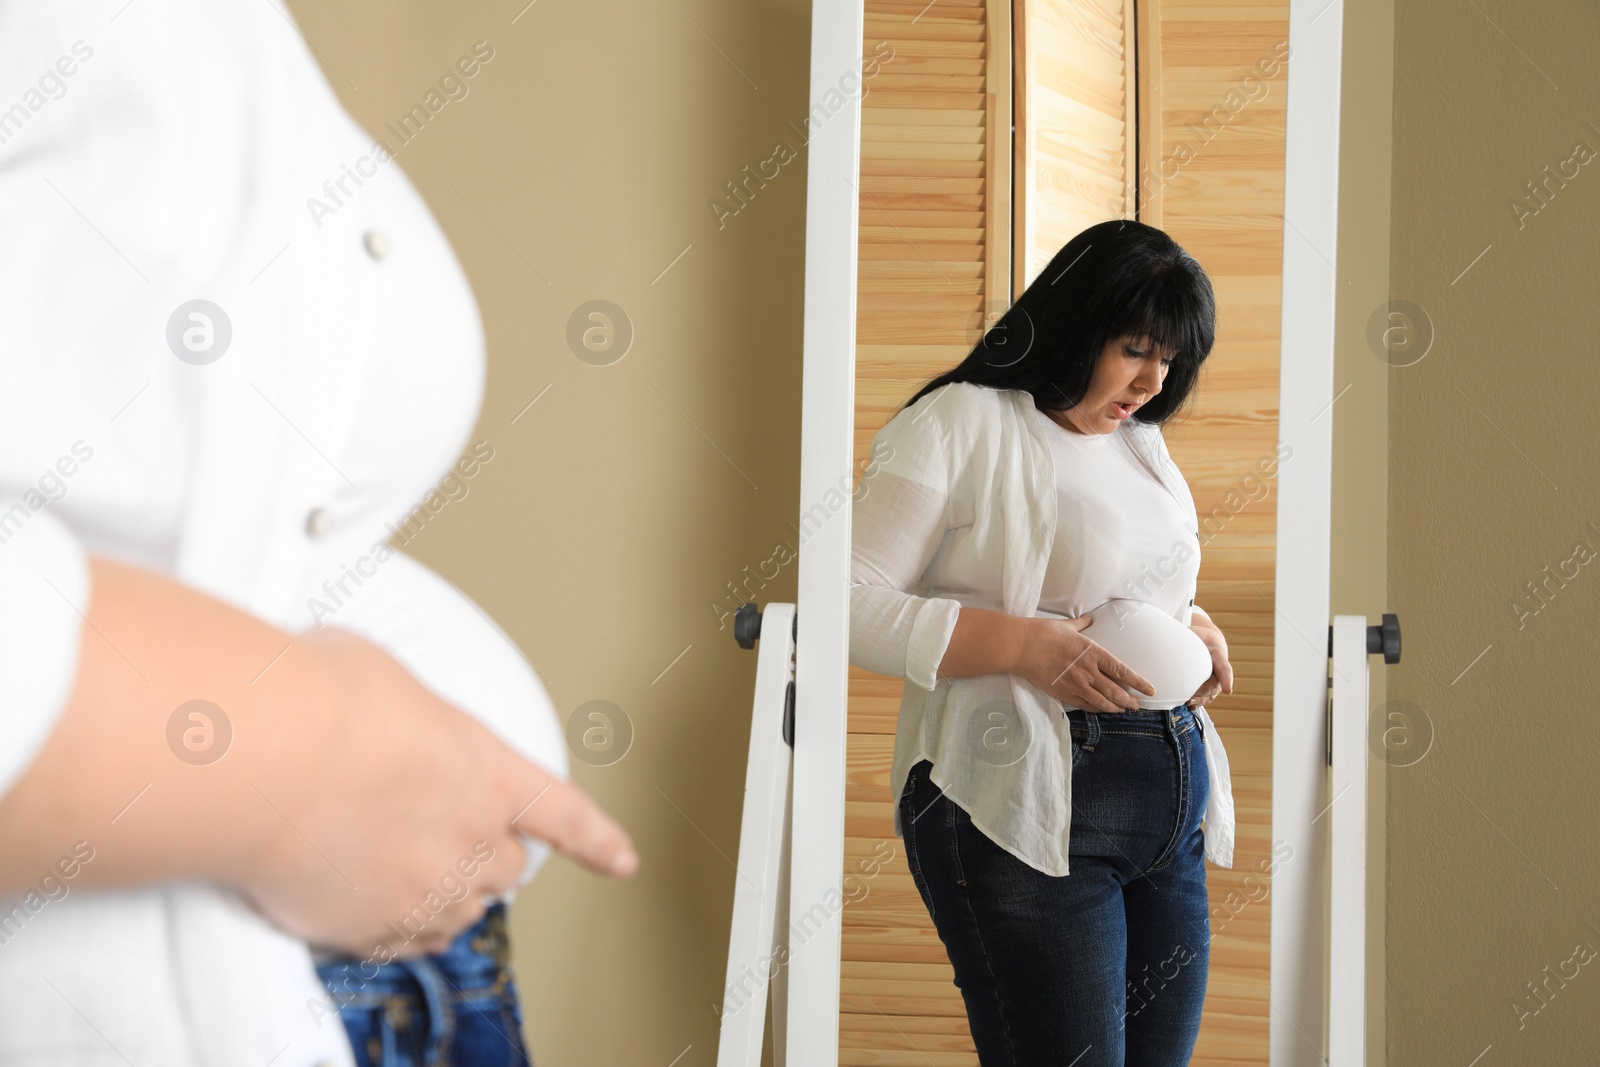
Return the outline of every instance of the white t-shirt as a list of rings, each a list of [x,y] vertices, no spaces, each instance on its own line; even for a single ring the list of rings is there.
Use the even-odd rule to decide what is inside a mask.
[[[1057,526],[1047,565],[1037,615],[1073,618],[1088,614],[1095,621],[1081,633],[1109,651],[1155,687],[1153,695],[1130,689],[1143,709],[1170,709],[1186,702],[1213,672],[1209,651],[1188,625],[1200,563],[1200,543],[1184,503],[1129,449],[1123,423],[1107,433],[1085,434],[1068,430],[1035,408],[1055,461]]]
[[[1144,601],[1186,624],[1200,565],[1200,547],[1197,534],[1189,529],[1187,511],[1125,446],[1122,425],[1105,434],[1085,434],[1069,431],[1035,408],[1055,458],[1057,526],[1041,595],[1040,608],[1067,617],[1080,616],[1117,597]]]

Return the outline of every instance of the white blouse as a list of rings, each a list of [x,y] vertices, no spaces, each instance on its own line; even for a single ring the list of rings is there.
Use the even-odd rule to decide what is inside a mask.
[[[1149,679],[1162,672],[1168,688],[1140,705],[1171,708],[1186,701],[1210,673],[1208,667],[1183,694],[1168,699],[1200,666],[1193,653],[1205,645],[1188,628],[1198,565],[1198,523],[1192,497],[1157,428],[1130,419],[1100,441],[1063,441],[1048,431],[1071,434],[1039,413],[1029,392],[952,382],[897,413],[878,433],[853,506],[850,662],[859,668],[905,678],[889,786],[897,796],[912,765],[925,758],[933,763],[932,778],[987,836],[1027,864],[1052,875],[1068,874],[1071,782],[1070,731],[1063,704],[1018,675],[942,678],[936,673],[962,605],[1022,616],[1095,614],[1096,623],[1084,631]],[[1226,752],[1207,711],[1199,707],[1211,786],[1204,819],[1205,856],[1219,866],[1232,866],[1234,808]],[[1134,662],[1165,647],[1181,669],[1168,680],[1162,662]],[[1070,456],[1087,457],[1079,470],[1058,470]],[[1189,637],[1165,628],[1160,616],[1171,617]],[[894,832],[904,833],[896,808]]]
[[[85,556],[96,552],[152,567],[292,632],[320,624],[347,627],[383,647],[434,693],[482,721],[520,754],[562,779],[569,771],[560,722],[546,689],[511,640],[449,582],[384,542],[404,543],[494,473],[494,439],[474,440],[485,374],[482,328],[468,283],[443,234],[396,161],[377,161],[371,140],[344,111],[289,16],[276,3],[88,0],[79,4],[0,4],[0,69],[35,78],[0,131],[0,604],[0,794],[13,785],[55,726],[75,675],[81,619],[93,595]],[[11,1065],[155,1064],[302,1067],[353,1062],[304,943],[274,928],[233,894],[192,882],[93,892],[67,880],[46,895],[0,901],[0,1063]],[[180,359],[168,329],[176,309],[197,297],[221,307],[232,328],[228,347],[210,364]],[[133,754],[105,772],[124,785],[128,807],[108,813],[91,850],[137,817],[146,773]],[[326,182],[340,189],[336,211],[311,213],[308,198],[327,200]],[[526,881],[550,853],[544,843],[530,843]]]

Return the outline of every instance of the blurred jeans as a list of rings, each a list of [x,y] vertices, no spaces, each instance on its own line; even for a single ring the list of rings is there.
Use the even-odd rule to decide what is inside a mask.
[[[494,903],[479,922],[462,932],[445,952],[378,964],[347,957],[318,956],[317,970],[337,1006],[350,1040],[357,1067],[533,1067],[522,1036],[520,1010],[510,968],[505,904]]]
[[[952,965],[982,1067],[1172,1067],[1188,1063],[1197,1037],[1207,982],[1210,936],[1201,822],[1209,787],[1201,730],[1191,708],[1108,713],[1069,711],[1073,761],[1069,874],[1058,877],[1039,872],[993,842],[927,776],[932,764],[924,759],[911,769],[900,800],[908,866]]]

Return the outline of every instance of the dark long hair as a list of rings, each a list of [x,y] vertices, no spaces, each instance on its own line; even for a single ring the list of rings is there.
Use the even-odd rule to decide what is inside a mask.
[[[1090,226],[1071,239],[957,366],[930,380],[900,410],[936,389],[951,382],[968,382],[1000,389],[1026,389],[1039,409],[1064,411],[1083,401],[1098,358],[1107,343],[1126,334],[1142,336],[1171,353],[1172,361],[1159,394],[1134,411],[1133,419],[1161,425],[1182,408],[1214,343],[1215,301],[1212,285],[1197,261],[1160,229],[1132,220],[1113,220]]]

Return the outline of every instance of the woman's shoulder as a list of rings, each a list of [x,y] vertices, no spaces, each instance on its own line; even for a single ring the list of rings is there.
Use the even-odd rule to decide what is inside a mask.
[[[1004,403],[1004,391],[968,382],[948,382],[928,391],[896,412],[874,435],[872,451],[881,458],[881,469],[927,484],[948,485],[951,472],[968,464],[974,454],[983,450],[982,442],[1000,439],[996,431]]]
[[[948,382],[924,394],[897,414],[920,421],[929,418],[946,426],[970,421],[1000,411],[1008,391],[965,381]]]

